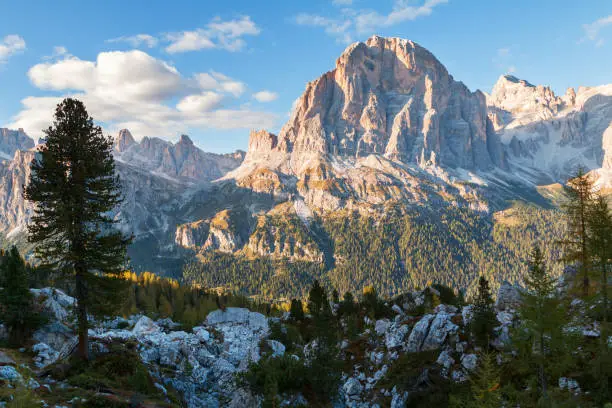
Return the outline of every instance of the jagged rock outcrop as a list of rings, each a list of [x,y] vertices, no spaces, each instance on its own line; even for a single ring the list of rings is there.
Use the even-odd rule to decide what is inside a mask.
[[[195,222],[179,225],[176,230],[175,239],[176,244],[185,248],[195,249],[203,245],[207,238],[210,228],[210,224],[205,220],[200,220]]]
[[[428,160],[433,152],[443,164],[454,167],[487,168],[493,165],[503,166],[503,160],[490,152],[489,146],[495,147],[494,135],[487,131],[487,115],[484,95],[480,92],[472,93],[461,82],[456,82],[441,63],[428,51],[412,41],[374,36],[363,43],[356,43],[348,47],[337,61],[335,69],[309,84],[296,106],[291,118],[279,134],[278,151],[291,152],[293,169],[298,169],[304,155],[315,153],[328,153],[346,156],[360,156],[376,153],[408,162],[418,162],[423,154]]]
[[[119,153],[123,153],[131,147],[136,144],[136,142],[131,133],[128,129],[123,129],[119,131],[119,132],[115,140],[114,150]]]
[[[491,95],[487,95],[487,103],[494,127],[507,150],[507,156],[514,172],[524,173],[524,177],[535,183],[564,182],[580,164],[590,170],[610,166],[611,146],[612,85],[593,87],[568,88],[564,96],[556,96],[550,88],[540,85],[536,86],[510,75],[501,76],[493,88]]]
[[[34,140],[25,133],[23,129],[13,130],[5,128],[0,128],[0,160],[11,160],[16,151],[21,150],[28,150],[34,147]]]
[[[215,215],[210,222],[208,236],[202,247],[202,251],[206,251],[217,250],[223,252],[231,253],[241,248],[247,240],[250,229],[250,215],[244,211],[236,210],[223,210]]]
[[[115,156],[117,160],[132,166],[137,166],[170,178],[199,184],[217,179],[240,164],[242,153],[231,155],[220,155],[204,152],[195,146],[190,138],[186,135],[182,135],[177,143],[173,144],[164,140],[157,138],[144,137],[139,143],[135,142],[129,131],[124,129],[119,134],[115,141]]]

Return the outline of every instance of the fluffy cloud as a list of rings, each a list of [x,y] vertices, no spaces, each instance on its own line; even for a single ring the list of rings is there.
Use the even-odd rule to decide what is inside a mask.
[[[253,94],[253,98],[260,102],[271,102],[277,99],[278,98],[278,94],[267,90],[262,90],[264,91],[260,91]]]
[[[113,43],[124,42],[135,48],[137,48],[141,46],[145,46],[149,48],[153,48],[157,46],[158,42],[157,38],[148,34],[139,34],[131,36],[124,36],[107,40],[108,43]]]
[[[600,36],[600,31],[610,25],[612,25],[612,15],[609,16],[601,18],[589,24],[584,24],[583,28],[585,32],[585,35],[581,41],[589,40],[594,42],[597,47],[604,45],[604,40]]]
[[[303,13],[296,15],[296,24],[318,27],[322,27],[327,34],[335,37],[337,41],[344,43],[350,43],[355,35],[368,35],[381,28],[388,27],[412,20],[432,14],[435,7],[448,2],[448,0],[426,0],[419,6],[409,5],[407,0],[395,0],[393,10],[386,14],[381,14],[376,11],[368,10],[358,10],[349,7],[341,9],[341,16],[336,18],[329,18],[317,15]],[[334,5],[350,5],[352,2],[344,0],[335,0]]]
[[[22,51],[26,49],[26,44],[25,40],[21,37],[17,35],[6,35],[0,43],[0,64],[7,62],[8,58],[17,53]]]
[[[327,18],[322,16],[304,13],[301,13],[296,16],[296,23],[300,25],[316,27],[320,27],[324,29],[325,33],[336,38],[337,41],[343,43],[350,43],[352,40],[352,34],[350,30],[354,23],[349,19],[344,20]]]
[[[229,93],[236,97],[242,96],[246,89],[246,85],[227,76],[211,70],[209,73],[204,73],[196,74],[195,78],[202,89],[209,90],[216,90],[216,91]]]
[[[208,91],[197,95],[189,95],[182,99],[177,105],[177,110],[184,112],[195,112],[197,113],[208,112],[219,106],[223,100],[224,96],[215,92]]]
[[[218,72],[201,73],[189,78],[184,77],[175,67],[142,51],[133,50],[126,52],[103,52],[98,55],[96,61],[87,61],[70,56],[54,62],[46,62],[35,65],[29,70],[28,75],[32,84],[42,90],[52,90],[56,94],[60,92],[61,96],[28,97],[22,100],[23,108],[8,126],[12,128],[23,128],[33,136],[40,137],[43,129],[50,125],[55,105],[65,97],[74,97],[83,101],[94,118],[103,124],[106,130],[112,132],[124,127],[129,128],[136,137],[148,136],[172,137],[178,133],[196,129],[214,128],[223,129],[272,127],[275,122],[275,114],[251,111],[241,107],[236,99],[245,91],[246,85]],[[228,107],[221,107],[222,102],[227,102]]]
[[[165,34],[165,39],[170,44],[164,49],[170,53],[179,53],[198,50],[216,48],[224,49],[230,51],[238,51],[244,48],[246,43],[242,37],[247,36],[254,36],[259,34],[260,30],[255,23],[251,20],[249,16],[245,16],[241,18],[228,21],[223,21],[217,18],[212,21],[204,28],[191,31],[185,31]]]

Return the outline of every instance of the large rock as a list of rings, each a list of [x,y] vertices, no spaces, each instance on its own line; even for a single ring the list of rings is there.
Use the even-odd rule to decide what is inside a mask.
[[[215,327],[213,326],[228,324],[235,324],[246,325],[252,330],[268,331],[268,323],[266,317],[260,313],[252,312],[247,309],[243,308],[228,307],[225,311],[221,310],[216,310],[210,313],[209,314],[206,319],[206,325]]]
[[[397,325],[393,324],[385,333],[385,344],[387,349],[391,350],[399,348],[403,346],[405,341],[406,337],[410,331],[409,327],[406,325]]]
[[[59,322],[52,322],[38,329],[33,335],[33,339],[37,342],[46,344],[58,352],[64,348],[68,344],[72,344],[77,337],[72,329]]]
[[[0,369],[0,380],[5,380],[14,382],[15,381],[22,381],[23,377],[22,376],[15,368],[16,367],[8,366],[1,366]]]
[[[16,365],[16,363],[13,358],[6,354],[5,352],[1,351],[0,352],[0,366],[11,365]]]
[[[351,377],[343,384],[342,388],[345,394],[349,398],[355,398],[359,396],[363,390],[363,386],[357,378]]]
[[[449,334],[457,332],[458,326],[451,322],[452,315],[447,313],[442,312],[437,314],[430,325],[428,334],[422,345],[421,350],[431,350],[439,348],[444,344]]]
[[[521,299],[520,290],[517,286],[513,285],[506,281],[501,284],[499,289],[497,295],[495,306],[498,310],[515,309],[521,304]]]
[[[137,322],[132,330],[133,336],[142,336],[158,333],[162,330],[160,328],[153,320],[146,316],[142,316]]]
[[[430,324],[435,317],[435,315],[431,314],[427,314],[422,317],[417,323],[412,330],[409,337],[408,342],[406,349],[409,352],[416,352],[420,351],[426,338],[427,338],[429,331]]]
[[[43,307],[44,312],[52,319],[60,322],[64,322],[66,321],[76,305],[76,299],[66,294],[62,291],[58,289],[48,287],[41,289],[29,289],[35,298]]]

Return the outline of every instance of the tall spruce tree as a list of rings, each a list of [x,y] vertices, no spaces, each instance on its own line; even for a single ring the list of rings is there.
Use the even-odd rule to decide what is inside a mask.
[[[329,304],[327,302],[327,295],[325,289],[321,286],[319,281],[315,280],[309,292],[308,309],[311,314],[316,317],[322,312],[325,307],[329,307]]]
[[[563,241],[565,253],[564,258],[566,262],[578,263],[579,273],[581,281],[582,294],[585,298],[589,295],[590,277],[588,246],[588,227],[589,207],[592,201],[592,196],[593,183],[590,177],[583,168],[579,168],[574,177],[570,179],[564,189],[567,198],[562,207],[566,213],[567,217],[568,229],[567,238]]]
[[[492,298],[488,280],[483,275],[479,279],[478,290],[474,302],[473,316],[470,325],[471,332],[475,340],[476,344],[488,350],[490,340],[493,336],[493,332],[497,324],[494,308],[494,303]]]
[[[543,253],[536,244],[530,254],[528,271],[524,278],[525,288],[521,293],[521,305],[518,311],[522,324],[513,338],[513,346],[518,347],[519,355],[527,367],[531,367],[539,390],[539,399],[543,406],[551,406],[552,402],[549,393],[549,380],[557,380],[571,364],[571,334],[564,332],[564,327],[567,322],[566,308],[556,289],[557,280],[546,270]]]
[[[3,288],[0,294],[0,318],[6,325],[9,332],[9,343],[14,346],[22,345],[40,320],[40,316],[33,311],[32,304],[33,297],[29,289],[28,269],[15,246],[13,246],[0,263],[1,275],[3,279],[1,283]]]
[[[84,359],[88,359],[88,312],[95,308],[100,300],[93,301],[100,293],[112,293],[109,277],[118,276],[122,271],[126,256],[126,247],[131,240],[113,228],[116,221],[110,213],[121,203],[120,181],[115,172],[115,164],[112,153],[113,138],[104,136],[100,127],[95,125],[82,102],[68,97],[56,107],[53,125],[44,131],[46,138],[31,165],[31,175],[29,183],[24,189],[24,197],[35,204],[31,222],[28,226],[29,241],[36,244],[35,255],[46,266],[74,277],[74,288],[77,301],[78,331],[79,336],[78,355]]]
[[[600,402],[604,402],[609,396],[609,379],[611,372],[608,342],[609,330],[609,298],[608,272],[612,258],[612,214],[606,198],[597,193],[590,208],[588,221],[590,254],[592,258],[592,269],[599,272],[598,293],[599,317],[601,321],[600,346],[599,355],[597,359],[597,375],[600,386]]]

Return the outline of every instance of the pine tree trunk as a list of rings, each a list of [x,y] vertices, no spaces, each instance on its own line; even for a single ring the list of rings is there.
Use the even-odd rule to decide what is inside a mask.
[[[87,306],[86,302],[87,294],[87,289],[85,279],[85,272],[82,265],[77,265],[75,268],[76,291],[77,305],[78,329],[78,335],[79,339],[78,346],[78,356],[84,360],[89,360],[88,322],[87,317]]]
[[[587,247],[586,214],[586,208],[587,204],[585,199],[581,204],[581,212],[580,216],[581,228],[581,250],[582,248],[581,260],[583,272],[583,295],[585,298],[588,297],[589,287],[590,282],[589,281],[587,262]]]
[[[538,311],[540,323],[540,334],[539,338],[540,342],[540,361],[539,365],[540,375],[540,381],[542,389],[542,394],[547,407],[548,405],[547,382],[544,367],[545,352],[544,339],[544,334],[542,330],[542,324],[543,317],[541,313],[542,306],[539,307],[540,311]]]
[[[603,292],[603,314],[600,337],[601,357],[600,355],[599,367],[601,379],[601,395],[604,396],[608,394],[608,379],[604,372],[606,370],[605,363],[608,359],[606,357],[609,352],[608,347],[608,335],[607,331],[608,319],[608,294],[607,267],[607,263],[604,257],[602,264],[602,284],[601,284]]]

